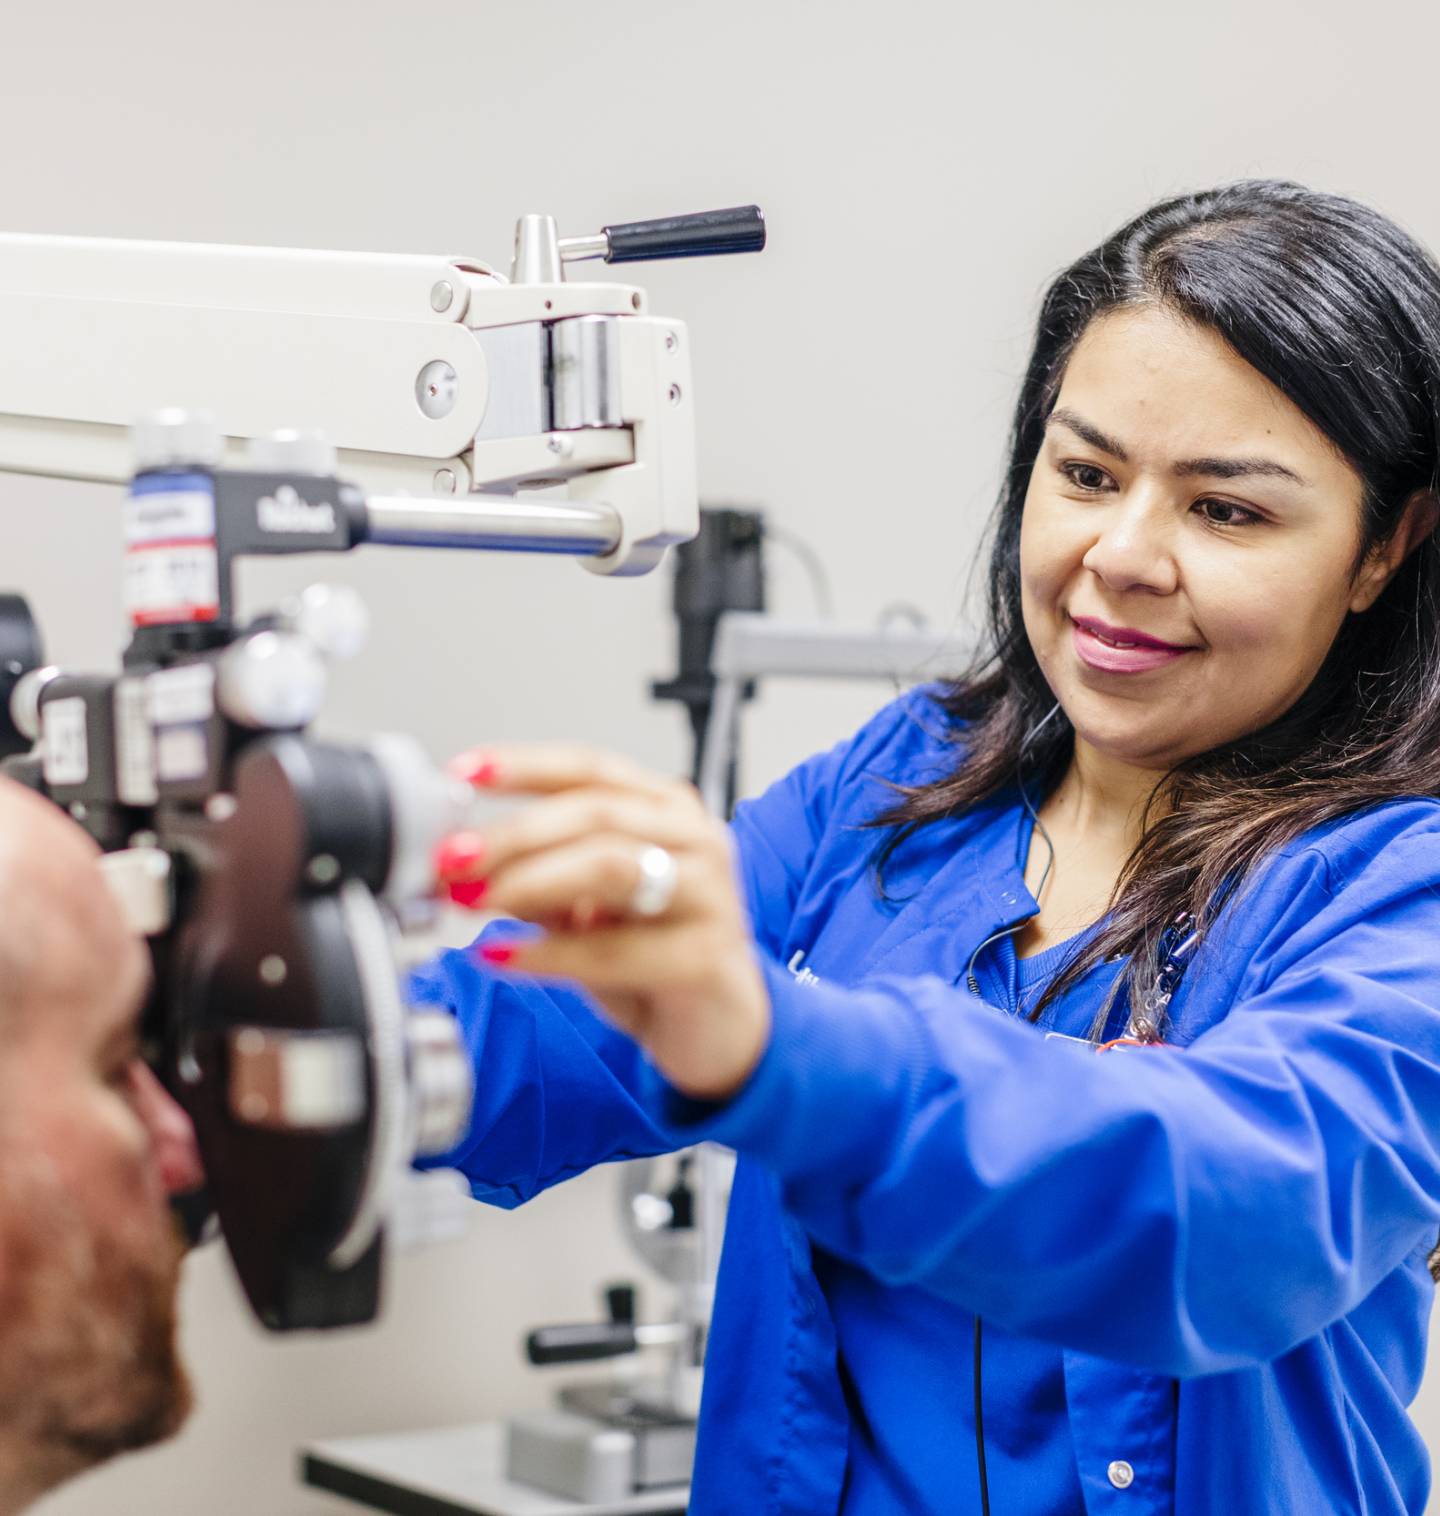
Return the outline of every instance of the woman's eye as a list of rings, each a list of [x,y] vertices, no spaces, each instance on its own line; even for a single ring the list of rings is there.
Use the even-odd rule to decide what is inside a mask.
[[[1209,522],[1216,525],[1243,525],[1260,520],[1258,514],[1243,507],[1228,501],[1207,499],[1197,502],[1197,507]]]
[[[106,1084],[127,1098],[133,1094],[135,1089],[135,1078],[136,1058],[132,1056],[111,1065],[104,1070],[103,1077]]]
[[[1106,471],[1098,466],[1089,464],[1072,462],[1060,465],[1060,470],[1071,483],[1081,490],[1087,492],[1097,492],[1103,489],[1108,479]]]

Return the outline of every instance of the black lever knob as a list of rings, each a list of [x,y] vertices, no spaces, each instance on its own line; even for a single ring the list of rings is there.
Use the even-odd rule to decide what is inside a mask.
[[[624,1324],[634,1324],[636,1317],[636,1290],[634,1284],[620,1283],[606,1288],[605,1295],[608,1316],[611,1323]]]
[[[606,1322],[551,1326],[537,1329],[528,1334],[526,1341],[527,1358],[534,1365],[591,1361],[621,1356],[636,1351],[638,1345],[634,1323]]]
[[[604,261],[613,263],[763,251],[767,241],[764,214],[756,204],[674,217],[608,226],[603,229],[609,248]]]
[[[23,675],[39,667],[43,660],[40,637],[27,602],[18,594],[0,593],[0,757],[26,753],[32,747],[32,734],[23,733],[14,725],[10,707],[10,699],[15,686]]]

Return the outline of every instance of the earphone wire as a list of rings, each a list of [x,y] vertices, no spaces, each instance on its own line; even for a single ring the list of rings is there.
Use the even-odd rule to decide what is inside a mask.
[[[990,1505],[984,1436],[981,1385],[981,1357],[982,1325],[981,1318],[977,1315],[975,1319],[974,1336],[974,1375],[973,1392],[974,1396],[976,1444],[982,1516],[990,1516]]]
[[[1016,782],[1022,804],[1047,848],[1046,862],[1034,893],[1038,904],[1055,862],[1055,851],[1053,841],[1033,805],[1026,786],[1023,768],[1024,755],[1032,742],[1061,708],[1057,701],[1042,719],[1026,734],[1017,757]],[[989,944],[1015,932],[1023,925],[1023,920],[993,933],[983,940],[972,953],[966,967],[965,980],[970,992],[978,996],[980,992],[978,980],[975,974],[975,965],[980,955]]]

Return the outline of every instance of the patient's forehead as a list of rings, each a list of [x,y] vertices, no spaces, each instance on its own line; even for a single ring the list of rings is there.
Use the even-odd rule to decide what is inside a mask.
[[[140,940],[130,932],[105,883],[94,843],[67,817],[47,800],[10,782],[0,780],[0,971],[6,982],[0,988],[0,1014],[17,1015],[28,1024],[37,1011],[43,1028],[79,1033],[105,1032],[104,1022],[129,1014],[147,970],[148,957]]]

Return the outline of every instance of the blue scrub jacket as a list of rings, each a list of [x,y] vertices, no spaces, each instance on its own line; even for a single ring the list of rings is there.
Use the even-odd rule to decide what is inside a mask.
[[[920,1287],[1022,1335],[1059,1345],[1080,1480],[1089,1513],[1422,1513],[1429,1485],[1429,1458],[1406,1410],[1421,1382],[1433,1288],[1424,1260],[1440,1226],[1440,803],[1392,801],[1307,834],[1270,859],[1200,947],[1172,1006],[1174,1048],[1090,1052],[980,1003],[963,982],[970,954],[988,935],[1035,910],[1015,861],[1016,797],[923,828],[892,859],[886,883],[903,905],[882,904],[866,870],[880,833],[856,829],[893,799],[881,779],[915,783],[953,770],[960,755],[928,688],[889,704],[854,737],[809,760],[736,813],[732,835],[775,1015],[771,1043],[745,1088],[719,1108],[686,1101],[570,986],[497,976],[455,951],[415,977],[414,998],[449,1006],[463,1024],[479,1077],[471,1131],[451,1156],[481,1199],[508,1207],[594,1164],[716,1139],[739,1152],[708,1360],[692,1513],[815,1516],[839,1509],[850,1433],[832,1322],[811,1261],[820,1249],[897,1286]],[[973,1448],[956,1448],[957,1492],[974,1488]],[[1116,1459],[1135,1470],[1126,1489],[1110,1482]],[[955,1376],[969,1375],[969,1343],[956,1344]],[[1109,975],[1082,984],[1099,1007]],[[786,968],[798,951],[814,979]]]

